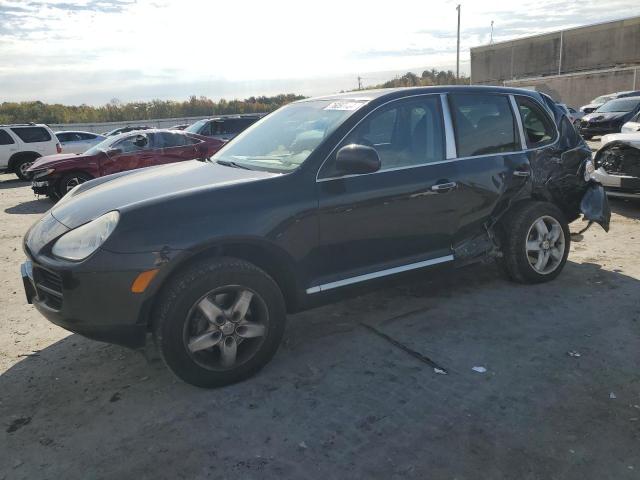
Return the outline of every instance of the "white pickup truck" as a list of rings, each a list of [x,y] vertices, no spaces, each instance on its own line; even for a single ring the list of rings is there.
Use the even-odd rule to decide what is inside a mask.
[[[30,176],[26,170],[37,158],[63,152],[57,138],[47,125],[39,124],[15,124],[13,125],[0,125],[0,172],[13,172],[22,180],[29,180]]]

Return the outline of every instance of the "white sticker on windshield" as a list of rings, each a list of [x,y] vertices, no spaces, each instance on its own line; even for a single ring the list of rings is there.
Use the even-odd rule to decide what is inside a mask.
[[[335,101],[326,106],[323,110],[330,110],[351,111],[356,110],[364,104],[364,102],[346,101]]]

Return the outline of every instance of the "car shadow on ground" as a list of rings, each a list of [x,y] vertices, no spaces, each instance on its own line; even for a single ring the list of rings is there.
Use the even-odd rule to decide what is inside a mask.
[[[16,178],[14,179],[0,181],[0,190],[15,188],[30,186],[30,182],[26,182]]]
[[[148,363],[139,353],[72,335],[21,360],[0,376],[0,416],[5,454],[0,453],[0,478],[18,472],[27,478],[65,476],[75,472],[84,477],[150,477],[282,478],[335,478],[336,472],[349,470],[351,478],[475,478],[480,470],[485,478],[630,478],[629,464],[640,469],[640,455],[636,447],[637,425],[628,419],[640,417],[638,362],[639,280],[594,264],[570,262],[555,282],[525,286],[505,281],[494,266],[475,266],[409,282],[291,316],[283,344],[273,361],[256,378],[218,390],[202,390],[177,381],[160,362]],[[438,373],[427,360],[438,363],[448,374]]]
[[[12,207],[6,208],[4,211],[9,214],[39,214],[44,213],[53,207],[54,203],[47,198],[40,198],[25,202],[21,203]]]

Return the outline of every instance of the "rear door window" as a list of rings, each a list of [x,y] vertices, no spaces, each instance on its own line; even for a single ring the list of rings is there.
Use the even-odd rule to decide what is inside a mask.
[[[464,157],[516,151],[521,150],[515,121],[508,96],[496,94],[450,94],[449,98],[452,117],[454,124],[458,157]]]
[[[80,140],[93,140],[97,137],[96,136],[95,134],[85,133],[82,132],[77,134],[79,136]]]
[[[0,129],[0,145],[7,145],[16,143],[14,141],[8,132],[2,129]]]
[[[23,142],[28,143],[32,143],[47,142],[51,140],[51,136],[47,130],[41,127],[20,127],[11,129]]]
[[[555,141],[556,129],[553,121],[537,103],[530,99],[520,96],[516,96],[516,100],[521,117],[526,141],[528,148],[537,148],[551,143]]]
[[[185,140],[187,137],[183,135],[174,133],[164,132],[156,132],[154,135],[154,148],[168,148],[179,147],[184,146],[188,144]]]

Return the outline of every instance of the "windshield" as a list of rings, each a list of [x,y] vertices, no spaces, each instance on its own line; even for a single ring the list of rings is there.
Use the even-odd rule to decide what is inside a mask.
[[[108,150],[108,147],[116,140],[121,137],[117,136],[115,137],[109,137],[100,142],[84,152],[84,155],[94,155],[100,152]]]
[[[197,134],[202,127],[204,125],[208,122],[207,118],[196,122],[184,129],[184,131],[191,133],[195,133]]]
[[[629,112],[635,109],[640,102],[640,100],[633,98],[624,98],[620,99],[612,100],[603,105],[596,110],[598,112]]]
[[[616,97],[609,95],[604,95],[594,99],[591,103],[594,103],[603,104]]]
[[[280,172],[293,170],[301,165],[319,144],[356,110],[366,103],[366,100],[334,100],[307,101],[288,105],[267,116],[250,127],[217,153],[211,158],[221,163],[230,162],[246,168]]]

